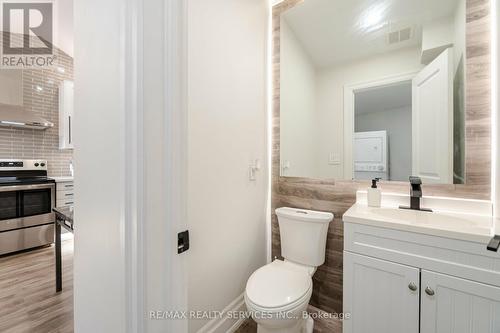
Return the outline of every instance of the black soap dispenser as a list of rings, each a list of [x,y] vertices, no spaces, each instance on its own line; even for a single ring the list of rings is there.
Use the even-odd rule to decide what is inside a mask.
[[[379,188],[377,186],[378,181],[379,182],[380,178],[375,178],[373,179],[372,180],[372,184],[370,188],[368,188],[367,195],[367,203],[369,207],[381,207],[381,192]]]

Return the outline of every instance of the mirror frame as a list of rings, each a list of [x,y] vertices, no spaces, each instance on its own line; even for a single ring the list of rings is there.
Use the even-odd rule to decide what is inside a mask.
[[[465,165],[466,179],[465,184],[424,184],[424,194],[429,195],[487,200],[491,200],[491,158],[491,118],[491,49],[490,0],[466,0],[466,60],[465,69],[466,73],[465,122]],[[294,183],[320,193],[325,185],[332,186],[336,189],[352,193],[359,189],[367,189],[369,181],[349,180],[319,179],[281,176],[280,170],[280,18],[282,13],[300,3],[308,0],[285,0],[273,6],[272,11],[272,81],[273,85],[272,126],[272,180],[273,208],[281,196],[289,196],[290,191],[296,191],[298,187]],[[408,193],[408,182],[386,181],[382,183],[383,190],[398,193]]]

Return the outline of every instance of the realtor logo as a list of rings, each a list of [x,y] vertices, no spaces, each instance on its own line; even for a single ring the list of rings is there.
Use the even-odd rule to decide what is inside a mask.
[[[2,54],[1,67],[17,68],[44,67],[52,65],[54,61],[53,50],[54,21],[53,18],[53,3],[50,1],[26,2],[21,2],[13,0],[1,0],[2,18]]]

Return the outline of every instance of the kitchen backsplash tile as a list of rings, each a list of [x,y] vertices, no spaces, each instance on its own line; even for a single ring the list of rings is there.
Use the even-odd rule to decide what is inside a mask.
[[[26,111],[32,112],[54,123],[54,127],[43,131],[37,130],[0,127],[0,158],[37,159],[46,159],[48,163],[48,172],[50,176],[70,176],[70,163],[73,154],[72,150],[59,150],[59,143],[58,85],[62,80],[73,80],[73,59],[62,51],[55,48],[58,61],[58,65],[52,68],[42,69],[22,69],[23,105]]]

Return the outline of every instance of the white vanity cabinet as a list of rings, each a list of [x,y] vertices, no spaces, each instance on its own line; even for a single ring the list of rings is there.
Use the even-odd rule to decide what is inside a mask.
[[[69,80],[65,80],[60,83],[59,89],[59,149],[73,149],[73,136],[74,106],[74,82]]]
[[[345,252],[344,257],[344,313],[352,313],[352,319],[344,320],[344,332],[419,333],[419,296],[418,292],[420,275],[419,269],[369,257]]]
[[[467,280],[443,274],[422,270],[421,275],[421,284],[422,288],[421,299],[421,333],[460,332],[489,333],[500,332],[500,288],[498,287]]]
[[[345,222],[350,219],[344,215],[344,313],[350,313],[350,319],[343,321],[344,333],[448,333],[500,333],[500,254],[486,250],[486,242],[437,236],[364,224]]]

